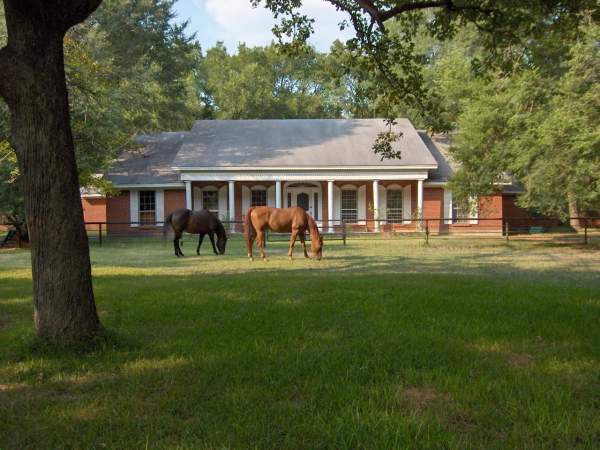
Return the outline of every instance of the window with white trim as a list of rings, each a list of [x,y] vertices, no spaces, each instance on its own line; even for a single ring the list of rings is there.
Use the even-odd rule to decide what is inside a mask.
[[[357,208],[358,204],[357,199],[357,189],[343,189],[341,192],[341,220],[357,220]]]
[[[387,213],[386,218],[388,223],[400,223],[403,218],[403,191],[400,189],[391,189],[387,191],[386,211]]]
[[[251,194],[251,206],[267,206],[267,193],[266,189],[252,189]]]
[[[139,191],[139,222],[142,224],[154,224],[156,221],[156,191]]]
[[[471,219],[471,213],[468,202],[457,202],[453,196],[452,201],[452,223],[470,223]]]
[[[218,191],[215,189],[203,189],[202,194],[202,201],[203,209],[211,211],[213,214],[218,215]]]

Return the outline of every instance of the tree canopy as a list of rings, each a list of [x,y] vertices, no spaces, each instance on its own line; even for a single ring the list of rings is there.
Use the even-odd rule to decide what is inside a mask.
[[[112,193],[111,185],[94,175],[104,172],[123,150],[135,148],[133,137],[138,133],[188,129],[196,118],[203,116],[203,108],[199,100],[197,75],[200,71],[201,49],[194,37],[185,35],[186,22],[175,24],[172,8],[175,0],[157,2],[148,0],[133,3],[122,0],[106,0],[88,20],[72,28],[64,38],[65,72],[69,94],[70,118],[75,147],[80,185]],[[9,146],[10,116],[6,103],[0,100],[0,170],[7,183],[2,186],[0,214],[15,224],[25,222],[19,170],[13,148]],[[4,11],[0,3],[0,46],[6,38]]]
[[[457,124],[456,144],[449,153],[461,166],[451,181],[450,188],[461,197],[489,194],[502,183],[521,182],[528,191],[518,199],[521,206],[545,213],[577,216],[580,211],[600,209],[600,85],[598,81],[600,73],[600,27],[594,23],[582,26],[580,35],[572,42],[550,71],[546,65],[538,65],[507,77],[496,75],[486,83],[472,81],[480,88],[470,94],[470,102],[458,117]],[[570,211],[566,207],[567,203],[571,204]]]

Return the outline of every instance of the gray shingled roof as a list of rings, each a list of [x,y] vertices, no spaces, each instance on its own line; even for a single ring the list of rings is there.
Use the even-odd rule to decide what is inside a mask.
[[[429,170],[429,176],[427,181],[432,182],[445,182],[451,174],[456,169],[457,165],[450,161],[447,155],[447,149],[453,144],[452,136],[447,134],[438,134],[431,137],[424,132],[419,132],[420,137],[438,163],[437,169]]]
[[[403,137],[392,144],[395,151],[401,150],[402,159],[383,160],[373,152],[373,145],[379,133],[388,129],[383,119],[352,119],[344,120],[322,119],[291,119],[287,120],[235,120],[197,121],[186,137],[172,164],[176,168],[254,167],[353,167],[418,166],[437,165],[436,161],[408,119],[399,119],[394,131],[403,133]]]
[[[379,133],[388,129],[383,119],[353,119],[343,120],[321,119],[293,120],[236,120],[196,121],[190,132],[169,132],[139,135],[135,140],[141,146],[138,151],[124,153],[105,175],[118,186],[131,185],[160,185],[181,184],[180,170],[231,168],[276,168],[339,167],[352,168],[430,167],[430,181],[444,181],[452,170],[445,158],[446,141],[437,137],[433,141],[424,133],[416,131],[408,119],[399,119],[393,131],[404,133],[402,137],[392,144],[394,151],[401,151],[402,159],[384,160],[373,152],[373,145]]]
[[[162,132],[164,133],[139,135],[134,139],[140,147],[137,151],[124,152],[107,172],[106,178],[118,185],[161,185],[177,183],[182,183],[179,173],[171,169],[172,162],[180,148],[186,134],[182,132]]]

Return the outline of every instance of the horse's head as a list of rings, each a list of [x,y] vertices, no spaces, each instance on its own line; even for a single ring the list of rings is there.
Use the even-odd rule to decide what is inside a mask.
[[[313,254],[315,260],[321,260],[322,256],[322,252],[323,240],[321,236],[319,236],[318,239],[312,239],[311,242],[311,250]]]
[[[225,253],[226,244],[228,239],[225,233],[221,234],[223,235],[218,235],[217,238],[217,242],[216,247],[217,245],[218,250],[221,255]]]

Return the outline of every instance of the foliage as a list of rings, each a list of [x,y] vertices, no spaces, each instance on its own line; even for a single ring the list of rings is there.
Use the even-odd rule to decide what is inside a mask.
[[[202,72],[205,77],[204,87],[205,101],[212,112],[211,119],[279,119],[302,118],[341,118],[346,109],[335,91],[331,90],[332,78],[327,66],[328,57],[309,48],[291,58],[280,52],[276,46],[248,48],[244,43],[238,46],[236,54],[230,55],[221,42],[214,47],[208,50],[202,64]]]
[[[453,159],[461,164],[459,171],[453,176],[450,185],[455,195],[464,199],[476,194],[483,195],[490,194],[498,185],[509,182],[521,182],[527,189],[527,194],[520,197],[520,206],[532,208],[545,213],[567,215],[566,204],[570,201],[583,210],[600,209],[600,90],[598,80],[600,69],[600,27],[592,24],[582,28],[579,39],[572,44],[552,71],[546,65],[519,72],[509,78],[497,75],[475,95],[471,96],[471,103],[459,117],[458,124],[460,131],[456,137],[456,145],[450,152]]]
[[[7,141],[0,141],[0,223],[7,222],[18,229],[25,228],[25,218],[22,191],[20,184],[20,179],[15,155],[8,145]]]
[[[560,42],[563,36],[570,35],[587,11],[591,10],[598,15],[596,0],[584,0],[573,2],[534,0],[504,0],[492,2],[481,0],[416,2],[408,0],[397,0],[370,2],[355,0],[330,1],[337,9],[348,13],[349,21],[341,26],[352,26],[356,32],[356,38],[349,40],[347,45],[356,55],[353,64],[373,74],[382,88],[376,97],[385,99],[388,118],[395,118],[394,110],[399,106],[419,109],[427,119],[429,130],[445,130],[445,123],[438,120],[441,111],[439,99],[427,89],[422,69],[423,57],[416,49],[415,42],[424,19],[427,34],[441,41],[447,41],[455,37],[458,31],[470,23],[479,31],[482,54],[471,61],[473,70],[483,73],[492,69],[510,73],[516,66],[527,64],[535,59],[539,49],[528,43],[540,37],[552,37],[554,43]],[[295,13],[301,2],[294,0],[266,0],[263,4],[277,16],[283,16],[282,26],[273,29],[284,49],[295,50],[303,45],[310,33],[310,19]],[[251,0],[254,6],[261,5],[261,0]],[[291,43],[283,42],[287,39],[294,39]]]
[[[193,36],[189,37],[184,34],[187,23],[176,24],[172,7],[175,0],[163,1],[146,0],[134,2],[122,0],[105,0],[100,7],[86,22],[71,29],[65,38],[65,67],[70,103],[71,124],[75,145],[80,185],[111,195],[115,187],[96,175],[103,173],[122,151],[136,147],[132,139],[137,133],[189,129],[195,118],[203,116],[197,90],[197,79],[202,51]],[[18,209],[20,221],[24,218],[18,171],[12,151],[7,146],[10,124],[8,109],[0,99],[0,143],[3,147],[1,167],[3,180],[10,180],[9,184],[3,184],[0,193],[0,216],[12,217]],[[4,12],[0,3],[0,45],[3,45],[5,33]]]

